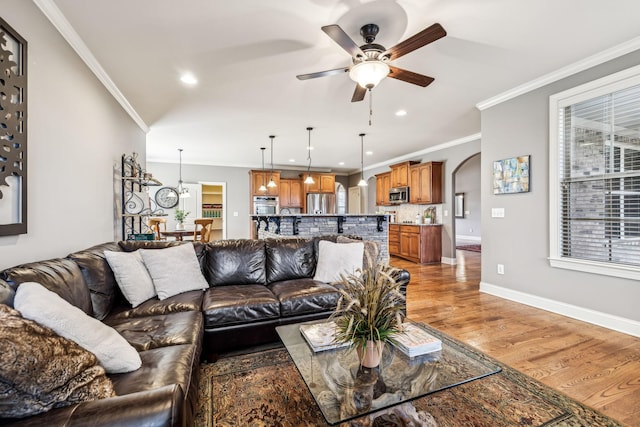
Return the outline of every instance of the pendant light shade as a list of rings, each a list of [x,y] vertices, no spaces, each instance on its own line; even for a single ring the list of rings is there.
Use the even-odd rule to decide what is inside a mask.
[[[365,133],[358,134],[360,135],[361,141],[361,178],[357,186],[364,187],[368,185],[366,181],[364,180],[363,167],[363,163],[364,143],[364,139]]]
[[[258,190],[258,191],[262,192],[266,192],[267,191],[267,187],[265,185],[264,176],[265,178],[264,159],[264,150],[266,149],[265,147],[261,147],[262,159],[262,173],[263,171],[262,178],[262,183]]]
[[[310,185],[315,183],[310,173],[311,159],[311,132],[313,129],[313,127],[307,127],[308,135],[308,148],[307,146],[308,158],[307,156],[308,163],[307,176],[305,180],[304,179],[304,184]]]
[[[182,153],[183,149],[179,148],[181,149],[178,149],[179,153],[179,178],[177,190],[178,190],[179,198],[187,198],[191,197],[189,192],[187,188],[184,188],[183,184],[181,171],[182,165]]]
[[[271,188],[275,188],[277,185],[274,180],[273,177],[273,141],[275,137],[274,135],[270,135],[269,137],[271,140],[271,148],[270,152],[271,158],[271,168],[270,179],[267,185],[267,187]]]

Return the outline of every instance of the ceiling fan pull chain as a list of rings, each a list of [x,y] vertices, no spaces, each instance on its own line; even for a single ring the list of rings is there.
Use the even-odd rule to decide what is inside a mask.
[[[369,107],[369,126],[373,125],[372,124],[372,91],[373,90],[369,89],[370,106]]]

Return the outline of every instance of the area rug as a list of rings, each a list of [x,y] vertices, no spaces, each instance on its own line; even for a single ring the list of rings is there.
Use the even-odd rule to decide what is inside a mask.
[[[202,427],[253,426],[328,426],[285,349],[279,348],[259,352],[222,358],[218,362],[200,365],[199,398],[195,426]],[[502,367],[502,372],[430,395],[412,402],[418,411],[425,411],[434,417],[439,427],[477,427],[538,426],[573,427],[582,426],[597,427],[622,425],[519,372],[470,348],[469,350]],[[460,346],[469,347],[455,339]]]
[[[480,253],[481,251],[481,245],[479,244],[473,244],[469,245],[462,245],[456,246],[456,249],[460,250],[464,250],[473,252],[477,252]]]

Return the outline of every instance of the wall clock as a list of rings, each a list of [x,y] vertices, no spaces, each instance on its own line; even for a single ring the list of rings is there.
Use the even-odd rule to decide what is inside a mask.
[[[162,208],[168,209],[173,208],[178,205],[179,199],[179,195],[176,189],[171,187],[163,187],[156,192],[155,196],[155,200],[158,206]]]

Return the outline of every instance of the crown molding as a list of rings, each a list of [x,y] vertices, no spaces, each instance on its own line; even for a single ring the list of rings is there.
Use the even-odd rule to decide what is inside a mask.
[[[111,79],[72,26],[60,10],[52,0],[32,0],[79,56],[105,87],[118,102],[134,121],[145,133],[149,133],[149,128],[133,107]]]
[[[591,56],[533,80],[478,103],[476,107],[481,111],[499,104],[567,77],[614,59],[634,51],[640,49],[640,37],[637,37]]]
[[[474,134],[447,142],[421,150],[397,157],[378,163],[370,165],[364,168],[364,170],[370,170],[407,160],[411,160],[429,153],[438,151],[482,139],[481,138],[481,133]]]

